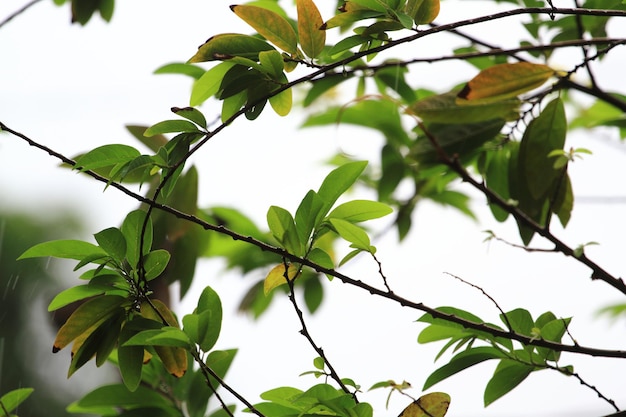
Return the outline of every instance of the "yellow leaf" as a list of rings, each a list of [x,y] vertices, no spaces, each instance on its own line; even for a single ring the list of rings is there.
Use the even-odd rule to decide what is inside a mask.
[[[295,55],[297,52],[297,36],[294,29],[287,20],[278,14],[270,10],[261,7],[248,5],[234,5],[229,7],[235,14],[251,26],[262,36],[280,48],[289,53]]]
[[[447,412],[450,402],[450,397],[448,394],[440,392],[435,392],[424,395],[412,403],[400,413],[399,417],[443,417]]]
[[[438,15],[440,10],[440,0],[408,0],[405,9],[407,14],[412,17],[417,25],[432,23]]]
[[[180,327],[176,318],[170,309],[161,301],[157,299],[151,299],[150,302],[144,302],[141,304],[140,311],[141,316],[155,321],[162,322],[164,318],[167,324],[162,324],[165,326],[167,325],[175,327],[180,328]]]
[[[236,56],[247,58],[253,60],[258,60],[259,52],[263,51],[274,50],[274,48],[262,39],[247,35],[232,33],[227,33],[214,36],[210,38],[202,45],[201,45],[196,53],[188,62],[193,63],[217,60],[226,60]]]
[[[326,32],[321,29],[323,22],[320,12],[312,0],[297,0],[298,27],[299,41],[304,53],[312,59],[317,57],[322,51],[325,45],[326,36]]]
[[[554,75],[555,71],[546,65],[523,62],[517,63],[508,63],[496,65],[483,70],[471,80],[466,85],[458,94],[458,99],[475,100],[481,99],[498,100],[514,97],[538,87],[545,83],[550,77]]]
[[[264,291],[265,295],[269,294],[273,289],[279,286],[287,283],[285,276],[285,264],[279,264],[272,269],[268,274],[265,279],[264,284]],[[297,269],[294,265],[290,264],[288,267],[288,276],[290,280],[294,279],[297,273]]]
[[[187,358],[187,353],[185,349],[180,347],[160,346],[154,346],[155,351],[170,374],[179,378],[183,376],[186,372],[188,363]],[[165,319],[166,323],[170,326],[180,328],[177,320],[173,313],[164,303],[157,299],[152,299],[151,304],[147,302],[143,302],[141,306],[141,310],[140,314],[144,317],[153,320],[161,322]],[[144,360],[147,358],[144,355]]]
[[[127,300],[123,297],[114,295],[104,295],[93,298],[87,301],[75,310],[63,326],[59,329],[53,345],[53,352],[57,352],[66,346],[84,333],[88,333],[84,336],[87,336],[100,324],[112,316],[121,309],[123,304]]]

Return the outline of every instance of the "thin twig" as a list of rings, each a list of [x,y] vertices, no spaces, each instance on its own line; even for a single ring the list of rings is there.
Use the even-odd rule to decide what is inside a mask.
[[[488,294],[483,288],[475,284],[469,282],[458,276],[448,272],[443,272],[446,274],[460,281],[465,284],[470,286],[478,290],[492,302],[499,311],[503,320],[504,320],[507,327],[513,333],[514,329],[507,316],[504,311],[493,297]]]
[[[358,402],[356,392],[351,392],[339,376],[321,347],[316,344],[311,335],[305,322],[302,310],[299,307],[295,295],[294,282],[300,271],[296,274],[294,278],[289,278],[289,264],[286,258],[283,258],[283,262],[285,269],[284,276],[289,288],[289,293],[288,298],[293,306],[301,326],[300,334],[305,337],[318,355],[323,359],[325,364],[329,371],[328,375],[337,383],[344,392],[351,395],[356,402]]]
[[[586,68],[592,87],[597,89],[598,85],[595,79],[593,72],[589,63],[589,51],[586,45],[582,45],[581,49]],[[578,34],[578,38],[584,38],[585,30],[582,19],[582,16],[578,15],[575,17]],[[580,4],[579,0],[573,0],[575,7],[580,8]]]
[[[389,293],[394,293],[391,289],[388,284],[387,278],[382,269],[382,264],[375,255],[374,253],[371,253],[371,255],[377,264],[378,266],[378,272],[382,279],[385,287]]]
[[[515,248],[523,250],[530,253],[536,252],[551,253],[559,253],[555,248],[550,249],[544,248],[535,248],[527,246],[521,245],[511,242],[499,237],[489,230],[488,232],[490,236],[484,240],[495,240],[502,243]]]
[[[28,3],[16,11],[11,14],[2,21],[0,23],[0,28],[1,28],[16,17],[28,10],[29,8],[33,6],[37,3],[41,1],[42,0],[33,0]]]
[[[211,389],[213,388],[209,381],[208,377],[209,375],[215,379],[225,389],[234,396],[253,413],[260,417],[264,417],[266,416],[253,406],[252,404],[230,386],[202,360],[197,351],[192,351],[192,355],[200,367]],[[222,404],[222,408],[232,417],[233,415],[228,408],[223,400],[219,399],[220,403]],[[215,389],[213,392],[217,395]]]

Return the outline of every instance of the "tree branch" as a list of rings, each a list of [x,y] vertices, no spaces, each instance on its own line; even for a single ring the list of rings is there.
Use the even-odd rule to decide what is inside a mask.
[[[26,11],[37,3],[41,1],[42,0],[33,0],[28,3],[19,9],[8,16],[3,20],[0,23],[0,28],[1,28],[18,16]]]
[[[626,350],[614,350],[585,347],[577,344],[569,345],[551,342],[543,339],[538,339],[493,327],[485,323],[477,323],[456,316],[452,314],[447,314],[426,305],[406,299],[386,290],[376,288],[341,273],[333,269],[326,268],[307,259],[296,256],[280,248],[273,246],[249,236],[243,235],[219,225],[209,223],[193,215],[182,212],[174,208],[154,201],[132,191],[119,183],[111,182],[106,178],[94,172],[86,170],[81,172],[120,191],[139,202],[151,205],[178,218],[194,223],[205,229],[226,235],[236,240],[252,244],[261,250],[276,254],[289,260],[309,267],[318,272],[330,275],[337,278],[344,283],[349,284],[375,295],[391,300],[402,306],[421,311],[437,318],[456,323],[466,328],[485,332],[497,337],[502,337],[517,341],[523,344],[544,347],[557,351],[574,353],[599,357],[626,358]],[[34,141],[26,136],[10,128],[0,121],[0,129],[10,133],[24,140],[30,145],[44,151],[71,166],[77,165],[74,161],[55,151]],[[526,217],[522,212],[517,215]],[[501,198],[489,191],[496,198]],[[504,206],[509,207],[504,201]]]

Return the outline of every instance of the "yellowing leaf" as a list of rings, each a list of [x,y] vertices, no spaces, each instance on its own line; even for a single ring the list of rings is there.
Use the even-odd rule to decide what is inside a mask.
[[[264,294],[266,295],[270,293],[273,289],[279,286],[287,283],[285,276],[285,272],[286,272],[284,264],[280,264],[276,266],[269,272],[264,281]],[[297,273],[297,269],[294,265],[290,264],[287,270],[287,275],[290,280],[294,279]]]
[[[523,93],[539,87],[547,81],[556,72],[546,65],[523,62],[508,64],[508,63],[496,65],[483,70],[471,80],[466,85],[457,96],[461,99],[471,100],[484,99],[492,99],[501,100],[507,98],[515,97]]]
[[[322,51],[325,45],[326,36],[326,32],[321,29],[323,22],[320,12],[312,0],[297,0],[298,26],[299,42],[305,54],[311,58],[316,58]]]
[[[147,301],[142,303],[140,309],[140,314],[144,317],[155,321],[162,322],[164,327],[167,325],[175,327],[180,327],[176,318],[170,309],[161,301],[157,299],[151,299],[149,304]],[[167,323],[163,323],[164,318]]]
[[[229,7],[235,14],[255,29],[258,33],[277,46],[287,52],[293,54],[297,54],[297,36],[293,28],[285,18],[270,10],[261,7],[248,5],[234,5]]]
[[[288,89],[281,92],[276,95],[269,98],[270,105],[276,113],[280,116],[284,116],[288,115],[292,107],[293,102],[292,93],[292,89]]]
[[[482,100],[477,101],[457,99],[455,93],[451,92],[442,94],[430,96],[418,101],[411,105],[410,110],[423,120],[432,123],[443,123],[452,124],[475,123],[500,118],[509,121],[517,120],[519,117],[519,111],[520,101],[516,98],[503,99],[498,101],[486,102]]]
[[[435,20],[439,13],[440,9],[440,0],[408,0],[405,10],[408,15],[411,16],[417,25],[424,24],[428,24]]]
[[[259,52],[264,51],[273,50],[274,48],[262,39],[247,35],[230,33],[216,35],[210,38],[202,45],[201,45],[196,53],[188,62],[193,63],[218,60],[226,60],[235,56],[245,57],[257,61]]]
[[[154,348],[163,364],[170,374],[179,378],[183,376],[187,369],[187,354],[185,349],[180,347],[162,346],[155,346]],[[168,325],[179,328],[180,327],[176,318],[170,309],[162,302],[156,299],[152,299],[151,304],[147,302],[143,302],[141,306],[141,315],[146,318],[161,322],[165,321]]]
[[[104,295],[92,299],[79,306],[59,330],[53,345],[53,352],[59,351],[84,333],[91,329],[91,331],[101,323],[113,316],[122,306],[122,304],[126,301],[124,297],[113,295]]]
[[[450,402],[450,397],[448,394],[440,392],[435,392],[424,395],[412,403],[400,413],[399,417],[443,417],[447,412]]]

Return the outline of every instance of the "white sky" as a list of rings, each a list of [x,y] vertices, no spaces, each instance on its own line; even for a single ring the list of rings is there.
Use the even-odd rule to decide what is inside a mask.
[[[187,60],[205,39],[220,32],[250,32],[228,9],[231,0],[189,1],[140,0],[118,2],[112,23],[106,25],[97,16],[86,27],[70,26],[68,7],[56,8],[50,0],[42,2],[0,30],[0,121],[69,157],[106,143],[125,143],[141,147],[124,129],[124,124],[150,124],[172,117],[169,107],[187,105],[191,82],[186,76],[150,75],[164,63]],[[571,330],[581,345],[611,348],[624,347],[623,321],[613,326],[592,316],[596,309],[621,298],[605,284],[589,280],[589,270],[557,254],[528,254],[498,243],[484,244],[482,230],[490,229],[509,240],[518,241],[513,222],[499,224],[492,220],[481,198],[473,204],[480,219],[477,224],[452,210],[425,203],[415,212],[413,233],[398,247],[394,232],[375,242],[393,290],[405,297],[431,306],[452,305],[470,310],[495,323],[498,312],[483,295],[444,274],[450,272],[483,287],[505,310],[527,307],[535,317],[550,308],[557,316],[574,316]],[[339,149],[374,159],[381,141],[374,132],[346,127],[296,130],[304,115],[297,112],[281,120],[268,109],[254,124],[242,119],[222,133],[192,159],[200,171],[201,206],[230,205],[240,208],[264,227],[265,212],[271,204],[293,210],[309,188],[317,188],[329,169],[321,162]],[[308,321],[313,338],[322,346],[341,376],[353,378],[365,388],[385,379],[408,380],[417,388],[410,393],[417,397],[424,380],[440,364],[431,362],[441,346],[416,345],[417,335],[423,327],[413,322],[422,315],[334,281],[328,285],[322,310]],[[255,403],[261,392],[283,385],[305,387],[318,381],[297,375],[311,368],[315,353],[298,333],[299,327],[288,300],[279,300],[257,324],[234,313],[242,292],[254,281],[223,272],[219,263],[201,262],[194,289],[210,285],[220,292],[226,315],[218,348],[241,348],[226,381]],[[74,211],[88,219],[90,234],[117,224],[137,204],[112,188],[103,193],[103,185],[58,167],[59,162],[10,135],[1,135],[0,142],[0,205],[39,214],[52,208]],[[448,416],[564,416],[609,414],[612,409],[575,380],[544,371],[531,375],[526,382],[485,410],[482,405],[482,392],[495,364],[485,363],[448,379],[430,390],[447,392],[453,397]],[[602,244],[588,249],[587,254],[615,275],[621,274],[625,225],[622,205],[577,204],[569,229],[554,232],[572,246],[594,240]],[[571,174],[577,196],[624,194],[616,182],[623,176],[622,150],[610,145],[615,138],[579,134],[565,146],[585,146],[595,153],[573,166]],[[563,354],[562,364],[571,363],[586,380],[625,408],[624,362]],[[420,67],[416,80],[427,85],[446,86],[475,74],[467,66],[447,65]],[[482,2],[443,2],[440,23],[453,21],[453,11],[463,18],[494,12]],[[378,415],[396,416],[409,402],[395,394],[388,411],[384,411],[385,391],[361,394],[361,400],[371,402]],[[344,273],[377,285],[376,266],[364,258],[346,267]],[[434,56],[447,52],[447,40],[438,39],[436,44],[410,45],[404,53]],[[23,5],[23,1],[7,0],[0,3],[0,19]],[[192,294],[180,305],[179,314],[191,311],[196,300]],[[488,39],[495,31],[499,43],[504,26],[480,30]],[[202,109],[209,119],[217,115],[217,105],[207,104]],[[329,18],[333,1],[320,2],[323,15]],[[68,238],[84,236],[68,230]]]

